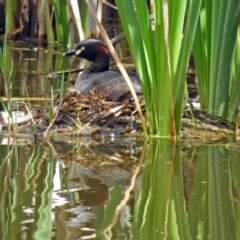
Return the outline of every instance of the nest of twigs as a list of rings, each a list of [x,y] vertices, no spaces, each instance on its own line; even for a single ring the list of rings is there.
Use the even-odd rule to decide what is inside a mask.
[[[122,102],[115,102],[107,101],[104,96],[97,94],[81,95],[75,92],[68,92],[62,101],[60,101],[59,96],[55,101],[55,108],[54,119],[50,120],[49,116],[50,106],[43,106],[38,109],[35,115],[35,118],[39,131],[48,130],[52,132],[59,133],[84,134],[82,135],[95,134],[112,134],[116,135],[137,133],[136,132],[141,129],[141,125],[133,98]],[[145,113],[145,104],[143,99],[141,96],[139,100],[143,110]]]
[[[37,107],[30,116],[29,111],[22,111],[25,117],[19,116],[15,117],[18,121],[22,117],[22,121],[18,123],[18,132],[25,133],[33,133],[45,135],[50,134],[81,135],[85,136],[100,135],[116,136],[123,135],[142,135],[142,130],[139,115],[136,109],[134,100],[132,99],[116,102],[107,101],[105,97],[98,94],[81,95],[76,92],[68,92],[62,100],[58,95],[52,105],[50,101],[41,106]],[[209,115],[202,110],[196,109],[191,105],[184,108],[182,122],[182,138],[187,139],[197,139],[215,141],[236,133],[236,124],[230,124],[219,118]],[[146,117],[145,102],[143,97],[139,97],[139,100],[143,113]],[[0,116],[0,125],[7,127],[7,124],[4,125]]]

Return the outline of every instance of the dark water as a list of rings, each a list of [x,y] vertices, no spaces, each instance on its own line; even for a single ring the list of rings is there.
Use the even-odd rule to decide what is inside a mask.
[[[232,139],[210,144],[194,141],[179,142],[175,143],[167,141],[148,141],[131,138],[91,138],[60,136],[54,136],[48,139],[35,138],[30,134],[17,139],[0,136],[0,200],[1,204],[0,213],[0,239],[6,240],[13,239],[34,239],[38,240],[49,239],[131,239],[135,240],[162,239],[217,239],[240,239],[240,156],[239,145]],[[46,49],[29,46],[24,50],[20,50],[24,46],[10,45],[8,65],[13,58],[14,66],[12,76],[13,85],[12,96],[22,97],[26,96],[26,85],[30,96],[49,96],[51,87],[57,92],[61,81],[48,79],[46,76],[49,72],[61,70],[69,67],[69,61],[63,58],[61,52],[63,48],[54,47]],[[1,87],[1,95],[4,96],[4,89]]]

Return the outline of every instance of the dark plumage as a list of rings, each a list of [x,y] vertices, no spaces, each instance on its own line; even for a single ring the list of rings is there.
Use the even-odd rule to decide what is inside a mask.
[[[78,43],[75,48],[63,54],[69,56],[75,56],[80,57],[92,62],[92,65],[84,70],[79,76],[76,81],[75,86],[83,95],[88,94],[92,92],[103,94],[110,100],[116,100],[128,98],[131,94],[128,86],[119,70],[109,69],[110,61],[110,56],[108,48],[101,42],[97,40],[93,39],[87,39],[89,40],[84,40]],[[133,84],[133,86],[137,94],[142,94],[142,89],[141,84],[139,78],[137,74],[131,71],[127,71],[130,78]]]

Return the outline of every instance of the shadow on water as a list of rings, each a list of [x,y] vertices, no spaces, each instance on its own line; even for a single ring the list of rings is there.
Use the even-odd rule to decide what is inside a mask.
[[[240,152],[237,144],[229,142],[200,146],[187,143],[172,143],[165,141],[142,142],[129,139],[112,140],[108,139],[81,139],[73,141],[42,141],[38,144],[34,144],[29,140],[13,141],[0,146],[0,200],[1,204],[0,213],[0,239],[86,239],[151,239],[239,239],[240,181],[239,175],[240,165]]]

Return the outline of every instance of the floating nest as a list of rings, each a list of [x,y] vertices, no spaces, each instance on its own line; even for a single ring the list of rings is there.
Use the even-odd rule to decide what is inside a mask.
[[[38,108],[34,118],[37,123],[38,131],[42,132],[48,129],[50,133],[61,133],[83,135],[90,135],[94,134],[107,135],[117,135],[128,134],[126,135],[141,133],[141,124],[133,99],[126,100],[122,102],[114,102],[106,101],[105,97],[98,94],[81,95],[75,92],[68,92],[62,101],[58,97],[55,101],[55,112],[54,121],[49,121],[49,113],[51,110],[49,104]],[[145,104],[143,98],[140,96],[139,101],[145,114]],[[52,128],[49,128],[50,124]]]
[[[56,100],[56,108],[54,124],[52,124],[50,132],[82,135],[86,136],[95,134],[100,135],[116,136],[121,135],[140,135],[142,132],[140,119],[133,99],[126,100],[122,102],[112,102],[108,101],[102,96],[97,94],[81,95],[75,92],[68,92],[62,102],[58,97]],[[215,141],[223,138],[227,136],[235,134],[235,126],[221,119],[205,113],[203,110],[195,109],[190,105],[183,110],[182,131],[181,131],[183,139],[197,139]],[[49,127],[49,115],[50,109],[45,107],[39,109],[35,118],[44,131]],[[143,97],[139,97],[139,101],[144,114],[146,115],[145,103]]]
[[[142,135],[141,122],[133,99],[126,100],[122,102],[111,102],[106,100],[105,97],[98,94],[81,95],[76,92],[67,92],[65,96],[62,100],[57,96],[52,107],[49,101],[42,105],[35,108],[30,117],[29,110],[18,113],[17,119],[23,118],[22,122],[18,122],[18,133],[35,133],[39,135],[47,135],[60,134],[59,136],[68,135],[77,135],[90,136],[94,135],[101,136],[118,136],[123,135],[132,136],[137,136]],[[183,110],[182,129],[182,139],[195,139],[203,141],[214,141],[236,134],[236,128],[234,124],[230,124],[223,120],[205,113],[203,110],[195,109],[190,105]],[[144,99],[140,96],[139,101],[144,115],[146,116],[146,111]],[[0,115],[0,123],[5,129],[9,129],[8,124],[2,125],[3,120]]]

